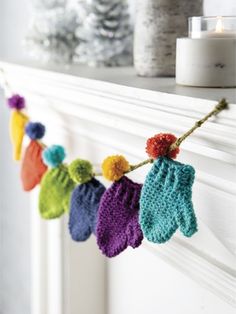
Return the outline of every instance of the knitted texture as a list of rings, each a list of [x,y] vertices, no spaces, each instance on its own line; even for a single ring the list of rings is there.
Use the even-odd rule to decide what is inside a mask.
[[[25,152],[22,163],[21,172],[21,179],[23,186],[24,191],[29,191],[33,189],[36,185],[40,183],[42,177],[47,170],[47,166],[43,164],[42,157],[42,153],[43,149],[42,147],[37,141],[31,140],[30,143],[26,149]]]
[[[156,160],[147,176],[141,192],[140,207],[140,224],[145,237],[150,241],[156,243],[163,243],[170,239],[177,229],[179,227],[183,234],[188,237],[192,236],[197,230],[197,224],[192,202],[192,187],[195,172],[193,167],[189,165],[185,165],[165,157],[161,157]]]
[[[21,112],[17,110],[13,110],[11,114],[10,123],[10,136],[13,147],[13,159],[17,161],[21,159],[21,154],[23,138],[25,133],[25,125],[26,125],[28,121],[28,117],[24,114]]]
[[[96,232],[98,245],[102,252],[108,257],[114,257],[126,249],[129,245],[134,248],[138,247],[142,243],[143,235],[138,221],[139,201],[142,185],[135,183],[125,176],[124,176],[118,181],[113,183],[110,188],[106,190],[102,197],[98,211],[97,228]]]
[[[74,189],[71,198],[70,206],[69,227],[70,233],[73,240],[78,241],[85,241],[90,237],[91,233],[95,233],[97,214],[98,209],[100,200],[102,196],[105,191],[105,187],[97,180],[93,177],[89,182],[79,185]]]
[[[69,210],[70,197],[72,192],[74,188],[74,182],[70,178],[66,166],[62,165],[60,167],[54,168],[46,172],[42,179],[41,183],[41,187],[39,197],[39,208],[41,216],[46,219],[51,219],[59,217],[64,213]]]

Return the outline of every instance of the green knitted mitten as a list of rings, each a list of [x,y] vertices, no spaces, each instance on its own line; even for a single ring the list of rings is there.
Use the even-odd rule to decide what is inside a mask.
[[[69,208],[70,198],[71,193],[75,186],[74,182],[70,178],[68,172],[67,167],[61,165],[61,166],[52,169],[47,172],[44,176],[41,182],[41,188],[39,198],[39,208],[41,216],[46,219],[51,219],[59,217],[65,212],[68,212]]]

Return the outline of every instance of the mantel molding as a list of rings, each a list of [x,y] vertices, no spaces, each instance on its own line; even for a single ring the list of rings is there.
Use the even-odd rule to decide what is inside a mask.
[[[144,89],[124,86],[99,80],[87,78],[17,65],[8,63],[0,62],[0,67],[3,68],[9,81],[15,90],[20,92],[31,99],[35,99],[35,103],[39,103],[43,106],[45,111],[48,107],[60,113],[88,121],[98,123],[107,127],[115,128],[140,137],[144,139],[158,132],[172,132],[179,136],[193,125],[195,121],[211,110],[217,101],[155,91]],[[230,104],[230,110],[221,113],[219,117],[211,119],[204,127],[200,129],[181,146],[184,150],[197,153],[206,156],[234,165],[236,164],[236,104]],[[34,106],[34,101],[30,105]]]
[[[231,270],[213,260],[209,260],[209,257],[195,251],[183,241],[179,240],[178,238],[174,238],[164,247],[158,247],[147,242],[144,243],[144,247],[153,254],[167,262],[178,269],[181,272],[198,283],[203,287],[209,290],[225,301],[229,304],[236,308],[236,271],[231,269]]]

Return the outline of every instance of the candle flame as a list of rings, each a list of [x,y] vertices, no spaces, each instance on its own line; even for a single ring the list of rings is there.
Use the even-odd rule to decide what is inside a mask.
[[[223,33],[223,26],[222,17],[220,16],[216,18],[218,19],[217,20],[215,32],[218,33]]]

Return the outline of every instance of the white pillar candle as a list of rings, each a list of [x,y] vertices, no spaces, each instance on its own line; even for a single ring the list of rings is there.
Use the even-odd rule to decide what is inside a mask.
[[[220,17],[210,18],[198,17],[196,18],[191,18],[189,30],[190,37],[177,39],[176,66],[176,83],[181,85],[205,87],[236,87],[236,17]]]

